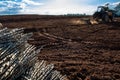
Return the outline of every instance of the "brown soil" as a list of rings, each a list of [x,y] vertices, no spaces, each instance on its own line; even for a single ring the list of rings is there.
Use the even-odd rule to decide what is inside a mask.
[[[89,25],[91,24],[84,25],[71,23],[71,21],[86,18],[86,17],[72,17],[54,16],[49,16],[27,15],[25,15],[20,16],[2,16],[0,17],[0,21],[2,22],[5,27],[13,28],[18,27],[16,28],[24,27],[25,29],[25,33],[28,32],[33,32],[33,37],[28,41],[32,44],[34,44],[38,47],[44,44],[44,48],[39,55],[38,54],[40,60],[45,60],[49,62],[49,63],[53,63],[55,64],[55,68],[67,76],[69,80],[120,80],[120,18],[116,18],[115,22],[103,24],[103,23],[96,25]],[[87,17],[88,18],[90,18],[91,17]]]

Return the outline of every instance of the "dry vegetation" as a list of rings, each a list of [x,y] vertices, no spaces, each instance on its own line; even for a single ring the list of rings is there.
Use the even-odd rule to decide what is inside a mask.
[[[24,15],[20,16],[1,16],[0,19],[4,26],[11,28],[13,28],[18,27],[16,28],[24,27],[25,29],[25,33],[32,32],[34,32],[34,36],[29,41],[29,43],[34,44],[37,46],[46,45],[42,51],[39,55],[39,59],[41,60],[45,60],[51,63],[55,63],[55,68],[61,72],[62,74],[66,74],[68,76],[69,80],[85,80],[83,79],[90,80],[88,79],[95,80],[115,80],[120,79],[120,18],[116,18],[115,22],[111,23],[94,25],[86,24],[85,25],[77,24],[72,23],[71,21],[76,21],[80,19],[87,18],[91,18],[89,17],[73,17],[53,16],[48,16],[28,15]]]

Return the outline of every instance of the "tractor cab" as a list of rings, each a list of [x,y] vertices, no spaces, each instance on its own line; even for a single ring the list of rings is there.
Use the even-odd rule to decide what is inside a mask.
[[[114,11],[109,9],[107,6],[100,6],[96,9],[98,10],[93,14],[93,19],[97,21],[102,20],[102,22],[112,22],[114,17]]]
[[[103,12],[108,11],[108,7],[103,6],[99,6],[97,9],[97,12]]]

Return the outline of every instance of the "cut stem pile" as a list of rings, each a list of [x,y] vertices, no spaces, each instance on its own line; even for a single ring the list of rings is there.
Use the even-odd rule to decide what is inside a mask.
[[[65,80],[65,76],[62,76],[58,71],[54,70],[53,71],[54,65],[52,64],[47,65],[45,61],[39,61],[37,55],[38,54],[40,53],[41,49],[43,49],[43,46],[41,46],[38,50],[34,45],[30,45],[27,41],[32,35],[32,33],[23,34],[24,29],[12,29],[4,28],[0,30],[0,80]]]

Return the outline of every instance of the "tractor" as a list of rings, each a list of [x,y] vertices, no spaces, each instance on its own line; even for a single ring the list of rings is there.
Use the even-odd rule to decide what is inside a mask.
[[[93,15],[93,19],[99,22],[101,20],[103,22],[113,22],[114,20],[113,21],[114,16],[114,12],[116,11],[112,10],[109,10],[108,7],[103,6],[99,6],[97,9],[97,10]]]

